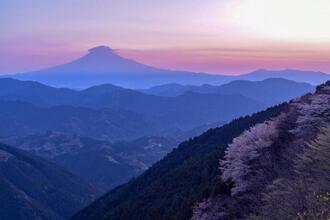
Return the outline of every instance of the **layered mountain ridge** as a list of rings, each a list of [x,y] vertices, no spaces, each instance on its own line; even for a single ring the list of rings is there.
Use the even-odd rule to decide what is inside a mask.
[[[0,115],[3,119],[3,130],[0,135],[4,136],[15,135],[23,136],[38,133],[43,133],[49,130],[79,134],[96,138],[110,140],[134,139],[144,136],[156,136],[163,135],[173,137],[187,132],[199,127],[219,122],[230,120],[243,114],[248,114],[262,109],[265,105],[253,99],[245,97],[239,94],[229,94],[225,95],[215,94],[188,93],[175,97],[161,97],[145,94],[134,90],[108,85],[95,86],[82,91],[76,91],[68,89],[60,89],[29,81],[20,81],[12,79],[0,79],[0,93],[1,105],[3,110]],[[25,111],[20,110],[25,107]]]
[[[307,83],[298,83],[294,81],[289,80],[280,78],[270,78],[260,81],[237,80],[226,84],[218,86],[211,85],[207,84],[199,86],[187,85],[173,84],[169,84],[158,86],[153,87],[143,90],[139,91],[149,94],[167,97],[173,97],[181,95],[187,92],[196,92],[204,94],[240,94],[245,96],[256,100],[269,105],[274,105],[297,97],[307,91],[312,93],[315,87]]]
[[[91,219],[132,219],[132,215],[139,219],[186,219],[202,213],[209,214],[198,208],[202,201],[214,196],[225,196],[223,201],[240,201],[230,194],[232,189],[231,180],[222,179],[218,164],[225,154],[225,150],[229,149],[234,139],[255,125],[266,123],[279,115],[288,114],[293,116],[280,121],[286,125],[295,120],[296,111],[293,103],[303,103],[304,109],[300,114],[305,115],[316,95],[309,94],[288,104],[283,104],[249,116],[238,118],[243,115],[250,114],[264,108],[313,91],[314,87],[307,84],[280,79],[270,79],[258,82],[237,81],[221,86],[187,86],[188,90],[178,95],[167,97],[147,94],[143,91],[138,91],[109,84],[95,86],[79,91],[68,89],[50,87],[37,82],[8,79],[0,79],[0,118],[2,122],[0,126],[0,140],[35,154],[48,160],[56,169],[65,169],[71,172],[73,176],[80,176],[82,183],[87,181],[98,187],[98,191],[114,189],[78,214],[74,218]],[[315,103],[324,106],[323,110],[316,105],[311,107],[317,112],[312,112],[310,118],[321,112],[326,119],[328,104],[322,99],[326,97],[327,84],[317,88]],[[39,216],[51,216],[51,218],[66,218],[69,214],[59,214],[51,208],[41,208],[33,203],[27,210],[37,212]],[[0,153],[1,164],[8,164],[13,161],[13,154],[3,149]],[[221,125],[233,119],[231,123],[212,129],[200,136],[186,141],[175,148],[177,142],[201,133],[205,129]],[[19,177],[22,173],[15,167],[4,167],[3,171]],[[77,194],[70,195],[70,198],[94,195],[92,191],[81,191]],[[85,204],[76,205],[75,201],[68,200],[67,208],[73,206],[80,208]],[[56,195],[53,199],[60,199],[62,195],[75,192],[68,188],[63,194]],[[272,89],[281,89],[280,95],[269,99],[266,98],[277,94]],[[271,132],[275,127],[266,125],[264,130]],[[8,196],[16,196],[15,191],[9,191]],[[36,193],[43,192],[43,188],[37,188]],[[241,211],[250,209],[242,205]],[[228,216],[227,209],[220,212]],[[306,131],[310,130],[314,132],[313,128],[306,127]],[[229,215],[236,214],[231,208]],[[128,181],[128,183],[113,189],[113,188]],[[25,213],[25,208],[17,213]],[[165,156],[159,163],[153,164]],[[166,154],[174,148],[171,154]],[[44,179],[42,176],[34,179]]]

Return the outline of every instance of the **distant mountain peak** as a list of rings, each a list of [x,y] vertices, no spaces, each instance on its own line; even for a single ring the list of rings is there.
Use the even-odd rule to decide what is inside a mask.
[[[114,49],[113,49],[108,46],[101,45],[101,46],[94,47],[88,50],[90,54],[91,53],[105,53],[103,52],[110,53],[108,52],[113,53],[114,51]]]
[[[159,70],[139,63],[133,60],[125,58],[116,52],[116,50],[104,45],[103,45],[88,49],[88,53],[81,57],[68,63],[49,68],[34,72],[28,73],[29,74],[39,74],[44,76],[51,75],[64,78],[68,74],[86,77],[86,76],[95,77],[96,75],[103,76],[110,75],[135,74],[139,74],[154,73]],[[81,81],[81,77],[74,79]],[[90,78],[91,82],[96,79]],[[103,81],[101,78],[99,81]]]
[[[254,81],[260,81],[269,78],[283,78],[294,81],[299,82],[307,82],[311,84],[316,85],[324,82],[330,79],[330,74],[325,73],[318,71],[297,70],[288,68],[289,69],[279,70],[275,70],[259,69],[253,72],[243,75],[240,76],[241,79],[249,80]]]
[[[297,74],[312,74],[316,73],[327,74],[319,71],[313,71],[301,70],[289,68],[280,70],[275,70],[260,68],[246,75],[257,74],[263,74],[267,73],[269,74],[273,73],[280,74],[286,74],[290,73]]]
[[[99,63],[107,63],[112,61],[117,62],[123,62],[123,60],[127,60],[118,54],[117,55],[116,50],[108,46],[101,45],[101,46],[94,47],[88,50],[88,53],[84,56],[80,58],[80,60],[83,59],[87,61],[88,62],[95,61]],[[97,68],[97,65],[94,67]],[[94,63],[93,63],[94,65],[96,64]]]
[[[151,66],[139,62],[121,55],[117,50],[105,45],[100,45],[90,49],[82,56],[76,59],[66,63],[40,70],[18,74],[14,76],[17,79],[37,81],[49,85],[60,87],[85,88],[100,84],[115,84],[130,88],[144,88],[167,83],[192,84],[194,85],[209,84],[217,85],[227,83],[231,81],[239,79],[257,81],[263,80],[267,78],[284,78],[299,82],[307,82],[316,85],[330,79],[330,74],[310,71],[286,70],[275,70],[259,69],[253,72],[238,76],[213,75],[176,70],[170,70]]]
[[[264,72],[269,70],[262,68],[260,68],[256,70],[251,73],[256,72]]]

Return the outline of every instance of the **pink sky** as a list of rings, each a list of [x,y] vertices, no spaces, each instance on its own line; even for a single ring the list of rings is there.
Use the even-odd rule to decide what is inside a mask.
[[[173,0],[161,1],[142,0],[138,1],[124,0],[119,1],[113,0],[73,0],[69,1],[61,0],[56,1],[48,0],[12,0],[3,2],[0,10],[0,75],[33,70],[67,62],[85,54],[88,49],[100,45],[108,45],[117,50],[123,56],[157,67],[223,74],[237,74],[249,72],[259,68],[276,69],[297,69],[321,71],[330,73],[330,30],[327,25],[330,18],[330,2],[326,0],[267,0],[185,0],[177,1]]]

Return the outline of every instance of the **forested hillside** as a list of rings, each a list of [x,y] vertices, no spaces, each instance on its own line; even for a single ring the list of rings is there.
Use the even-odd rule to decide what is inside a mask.
[[[318,87],[316,93],[295,100],[290,104],[289,111],[251,128],[238,137],[234,139],[227,149],[224,158],[219,156],[222,174],[221,179],[230,190],[225,193],[220,193],[196,205],[193,219],[261,219],[283,220],[298,219],[311,219],[326,220],[330,218],[330,165],[329,161],[330,155],[330,82]]]
[[[7,140],[7,143],[34,154],[52,162],[62,167],[76,175],[84,178],[104,191],[109,190],[120,184],[126,183],[131,178],[140,174],[168,153],[173,148],[177,145],[177,142],[171,139],[156,137],[145,137],[130,141],[122,141],[114,143],[78,135],[72,135],[64,133],[50,131],[45,134],[38,134],[11,140]]]
[[[287,109],[287,103],[253,115],[237,119],[226,125],[215,129],[211,129],[202,135],[182,143],[168,155],[140,176],[126,184],[115,189],[108,193],[88,207],[75,215],[73,219],[164,219],[189,219],[192,215],[192,207],[197,201],[218,191],[222,192],[228,189],[219,181],[218,158],[222,157],[226,148],[231,141],[245,130],[254,125],[262,122],[279,114]],[[221,185],[218,190],[216,185]]]
[[[0,143],[0,219],[7,220],[34,220],[38,219],[57,220],[61,220],[66,219],[74,213],[94,200],[102,193],[83,179],[70,173],[55,165],[31,154],[26,152]]]
[[[171,153],[138,178],[110,192],[85,209],[76,214],[73,219],[192,219],[196,220],[237,219],[329,219],[329,148],[328,144],[330,119],[330,82],[318,87],[315,94],[309,94],[290,102],[247,117],[241,118],[219,128],[212,129],[200,136],[183,143]]]

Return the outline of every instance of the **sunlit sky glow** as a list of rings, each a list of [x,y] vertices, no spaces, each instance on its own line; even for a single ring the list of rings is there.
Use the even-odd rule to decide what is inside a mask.
[[[135,59],[141,62],[159,67],[216,73],[221,74],[236,74],[245,73],[259,68],[278,69],[285,69],[290,68],[330,72],[330,0],[164,0],[2,0],[0,4],[0,74],[28,71],[66,62],[81,56],[86,53],[87,49],[100,45],[108,45],[117,50],[123,56]]]

